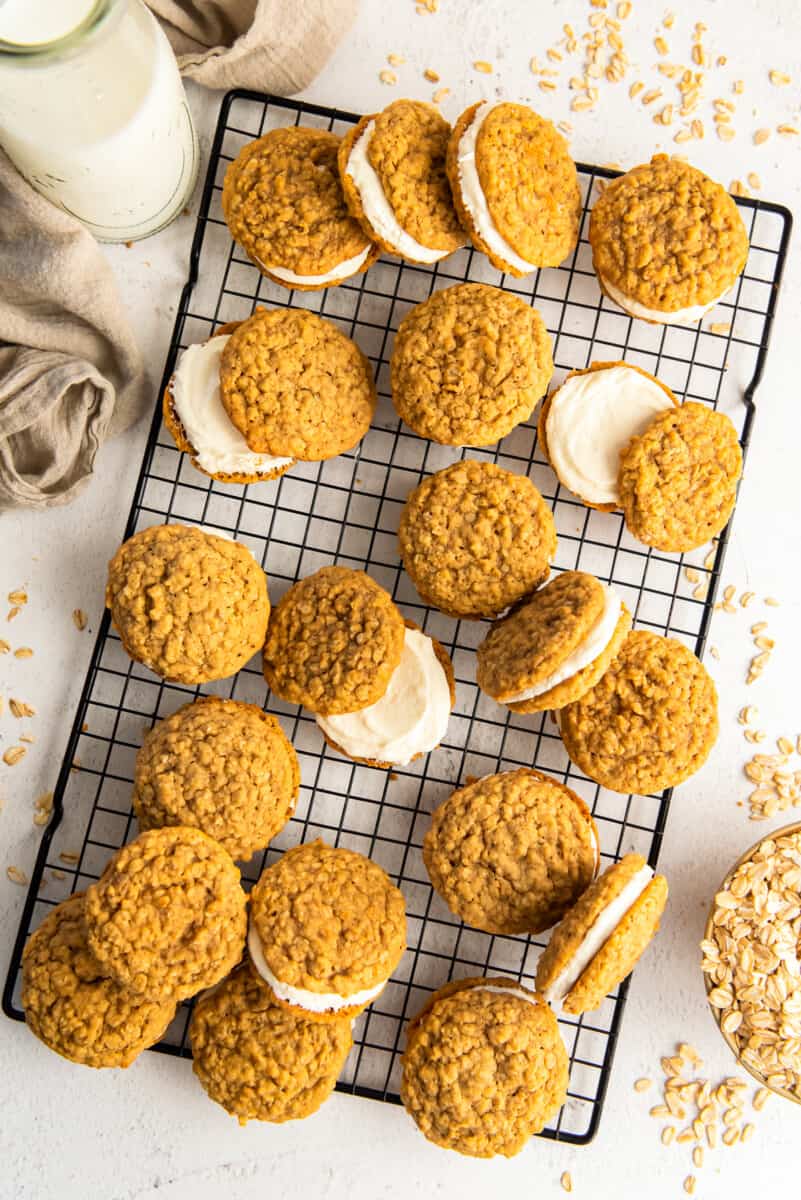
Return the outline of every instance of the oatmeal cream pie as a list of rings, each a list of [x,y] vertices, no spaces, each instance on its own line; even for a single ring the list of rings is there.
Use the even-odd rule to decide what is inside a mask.
[[[277,1002],[309,1020],[327,1021],[356,1016],[381,993],[406,949],[406,920],[404,898],[380,866],[358,853],[316,841],[293,848],[263,872],[251,894],[248,948],[253,966],[272,991]]]
[[[136,533],[119,548],[109,565],[105,602],[127,654],[167,680],[193,685],[233,675],[263,646],[270,609],[265,573],[245,545],[194,526],[174,524],[153,526]]]
[[[23,982],[21,1000],[26,1022],[31,1032],[49,1048],[70,1061],[94,1068],[128,1067],[143,1050],[160,1040],[175,1014],[176,1004],[173,998],[148,998],[135,994],[111,977],[88,947],[84,916],[84,894],[77,892],[52,910],[27,941],[22,960]]]
[[[340,174],[348,208],[361,225],[366,235],[386,252],[414,263],[431,264],[463,246],[466,240],[454,208],[445,168],[445,158],[451,127],[434,106],[420,101],[401,99],[391,104],[380,113],[366,116],[342,139],[338,155]]]
[[[746,231],[736,204],[722,186],[685,161],[659,154],[608,183],[592,209],[589,231],[594,266],[601,288],[609,298],[630,315],[653,323],[686,324],[698,321],[726,295],[745,266],[749,247]]]
[[[547,578],[556,549],[556,532],[551,510],[531,480],[490,463],[467,459],[454,464],[423,480],[406,498],[399,525],[399,545],[404,567],[424,601],[451,616],[472,619],[493,617],[530,594]]]
[[[294,126],[272,130],[245,146],[226,170],[222,195],[223,213],[231,234],[263,274],[275,282],[297,290],[314,290],[333,286],[358,273],[365,271],[380,253],[347,209],[336,162],[341,139],[330,131]]]
[[[391,361],[392,400],[398,414],[415,433],[445,445],[478,447],[493,444],[530,416],[535,406],[545,392],[553,372],[551,340],[539,313],[521,298],[500,289],[478,283],[463,283],[437,292],[411,309],[401,322],[395,340]]]
[[[351,1023],[348,1017],[324,1022],[307,1020],[277,1003],[270,989],[261,980],[249,962],[244,964],[225,980],[199,997],[193,1009],[189,1032],[192,1049],[193,1071],[210,1098],[245,1125],[249,1119],[277,1123],[305,1118],[317,1110],[331,1093],[352,1045]]]
[[[585,892],[552,933],[548,946],[539,960],[536,979],[537,988],[548,1002],[568,1013],[576,1015],[599,1008],[608,994],[628,976],[656,933],[668,897],[668,885],[663,875],[656,875],[641,855],[631,853],[607,869]]]
[[[631,614],[614,589],[585,572],[565,571],[554,578],[510,614],[495,623],[477,650],[477,683],[485,693],[517,712],[527,713],[560,708],[579,698],[595,685],[618,653],[631,627]]]
[[[457,121],[447,150],[447,170],[458,215],[477,249],[483,251],[498,270],[520,277],[540,267],[557,266],[567,258],[577,243],[581,213],[581,198],[577,172],[565,141],[550,122],[523,104],[481,101],[467,109]]]
[[[500,1154],[511,1158],[556,1115],[567,1098],[568,1058],[555,1015],[539,995],[508,978],[487,977],[458,980],[441,987],[409,1024],[402,1064],[401,1098],[405,1108],[428,1141],[468,1156],[487,1158]]]
[[[236,327],[222,349],[219,368],[222,405],[253,453],[294,457],[303,461],[321,461],[351,450],[367,433],[376,408],[376,389],[370,364],[357,345],[333,323],[310,311],[289,309],[259,310]]]
[[[435,811],[423,844],[423,858],[433,886],[454,914],[467,924],[486,932],[500,934],[539,933],[555,924],[594,880],[600,860],[597,829],[585,801],[563,783],[531,768],[523,768],[484,777],[455,790]]]
[[[547,396],[541,408],[538,423],[538,442],[561,484],[592,508],[610,512],[620,506],[618,487],[621,453],[632,437],[643,433],[655,416],[678,405],[678,400],[667,386],[641,368],[622,362],[594,362],[587,368],[571,371],[562,384]]]
[[[630,631],[617,654],[597,683],[580,698],[559,711],[559,731],[571,760],[591,779],[615,792],[647,794],[680,784],[701,768],[710,753],[718,734],[717,694],[714,683],[697,657],[679,641],[642,630]]]

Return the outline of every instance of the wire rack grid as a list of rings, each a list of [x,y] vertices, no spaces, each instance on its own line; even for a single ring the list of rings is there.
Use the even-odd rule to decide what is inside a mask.
[[[432,809],[466,778],[532,764],[568,782],[590,805],[599,829],[603,866],[634,849],[656,863],[671,794],[622,796],[597,787],[570,764],[550,715],[517,716],[483,696],[475,686],[474,649],[487,630],[483,622],[455,621],[422,604],[399,562],[396,534],[403,499],[424,476],[452,462],[463,452],[422,440],[400,424],[389,400],[389,362],[394,332],[405,312],[436,289],[469,279],[506,288],[538,307],[553,338],[557,378],[594,360],[625,360],[659,375],[680,397],[697,399],[728,412],[747,446],[790,228],[790,213],[776,205],[738,199],[752,242],[746,272],[702,327],[660,327],[632,321],[600,295],[586,237],[589,210],[598,187],[617,172],[579,165],[584,207],[579,245],[565,264],[520,281],[497,273],[483,256],[466,249],[429,268],[382,259],[365,273],[323,293],[288,293],[262,277],[228,235],[219,204],[223,172],[242,146],[272,127],[299,123],[343,132],[358,118],[351,114],[235,90],[223,100],[193,244],[189,279],[183,291],[164,374],[165,385],[181,348],[205,339],[221,324],[249,316],[256,305],[305,307],[323,313],[356,340],[374,364],[380,399],[373,427],[355,451],[324,463],[299,464],[277,481],[248,486],[215,483],[194,469],[163,428],[157,406],[125,535],[158,522],[192,522],[233,535],[250,548],[267,571],[273,603],[297,579],[333,561],[366,570],[391,593],[404,612],[443,643],[452,655],[457,681],[457,703],[442,747],[420,761],[388,773],[352,763],[326,747],[312,717],[268,694],[257,659],[231,679],[201,690],[257,703],[279,717],[302,762],[302,790],[295,816],[267,850],[242,869],[248,884],[286,848],[317,836],[363,852],[382,865],[403,890],[407,904],[409,949],[385,991],[355,1025],[355,1044],[338,1089],[397,1103],[404,1025],[434,989],[453,977],[499,973],[532,985],[544,938],[490,936],[458,923],[431,889],[421,858],[421,844]],[[98,878],[111,853],[137,833],[130,802],[135,754],[147,729],[200,691],[164,682],[127,657],[105,614],[55,792],[53,818],[43,837],[9,970],[2,1003],[6,1014],[20,1020],[20,959],[26,937],[52,905]],[[635,615],[636,625],[678,638],[701,654],[727,542],[722,534],[710,569],[702,551],[690,556],[660,555],[631,539],[619,513],[596,513],[561,488],[537,448],[535,422],[529,421],[492,448],[467,453],[531,476],[553,508],[559,539],[555,569],[581,568],[613,583]],[[572,1064],[568,1101],[543,1135],[574,1143],[587,1143],[597,1130],[627,990],[625,983],[596,1012],[559,1021]],[[158,1050],[187,1056],[190,1006],[183,1006]],[[693,565],[701,584],[688,581],[685,566]]]

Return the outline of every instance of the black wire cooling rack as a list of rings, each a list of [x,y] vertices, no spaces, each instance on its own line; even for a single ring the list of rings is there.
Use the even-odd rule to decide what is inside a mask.
[[[518,716],[481,695],[474,682],[474,649],[486,632],[484,622],[455,621],[423,605],[400,565],[395,534],[404,497],[423,477],[459,457],[461,452],[420,439],[399,423],[389,400],[389,363],[393,334],[405,312],[439,288],[466,280],[488,282],[520,295],[539,309],[553,338],[557,376],[595,360],[625,360],[658,375],[678,394],[726,410],[747,446],[791,225],[787,209],[755,200],[737,199],[752,241],[747,267],[731,294],[700,324],[685,329],[633,322],[599,294],[586,235],[591,201],[614,171],[579,165],[584,205],[580,243],[567,263],[520,280],[502,276],[479,254],[463,249],[431,268],[382,259],[366,273],[323,293],[289,293],[263,278],[229,237],[219,206],[223,172],[245,143],[273,127],[299,123],[343,132],[359,118],[349,113],[235,90],[222,103],[191,254],[164,374],[165,385],[181,348],[207,338],[221,323],[246,318],[257,305],[306,307],[325,314],[356,340],[374,364],[381,399],[373,426],[357,450],[327,462],[299,464],[277,481],[249,486],[217,484],[195,470],[164,430],[157,405],[125,535],[158,522],[191,522],[234,535],[251,549],[267,571],[273,603],[297,579],[332,561],[367,570],[415,621],[449,648],[457,676],[457,701],[444,744],[423,760],[390,773],[354,764],[326,747],[312,717],[268,694],[257,659],[236,676],[202,691],[257,703],[279,716],[301,759],[302,789],[296,813],[281,835],[242,872],[250,882],[288,847],[317,836],[366,853],[400,884],[407,902],[409,949],[385,992],[355,1024],[355,1046],[338,1086],[341,1090],[396,1103],[404,1026],[433,990],[452,977],[496,973],[532,984],[543,938],[490,936],[459,924],[432,891],[421,859],[421,844],[432,809],[466,778],[532,764],[568,782],[590,804],[599,829],[603,866],[634,850],[655,865],[671,795],[624,796],[596,787],[569,762],[550,715]],[[5,1013],[20,1020],[19,969],[25,938],[52,905],[98,878],[111,853],[137,833],[130,803],[135,755],[145,731],[200,690],[163,682],[126,656],[105,614],[55,791],[53,817],[43,837],[2,997]],[[727,534],[718,540],[711,569],[706,550],[690,556],[664,555],[641,546],[627,533],[620,514],[591,511],[560,487],[536,446],[535,424],[529,421],[492,448],[468,453],[530,476],[553,507],[559,539],[555,568],[583,568],[614,584],[642,626],[677,638],[701,654],[722,566]],[[597,1129],[626,995],[625,984],[597,1012],[560,1020],[571,1063],[569,1100],[544,1135],[571,1143],[587,1143]],[[188,1056],[188,1006],[183,1007],[158,1050]]]

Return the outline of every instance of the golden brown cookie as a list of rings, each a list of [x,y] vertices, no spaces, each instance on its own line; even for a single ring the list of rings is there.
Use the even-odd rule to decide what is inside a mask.
[[[723,187],[686,162],[659,154],[608,183],[592,208],[589,231],[594,267],[602,288],[611,299],[631,315],[657,323],[684,323],[697,320],[727,292],[743,269],[748,255],[748,238],[736,205]]]
[[[477,283],[463,283],[437,292],[411,310],[400,323],[391,358],[392,401],[400,417],[419,435],[444,444],[459,446],[485,446],[497,442],[521,422],[527,420],[547,387],[553,371],[551,340],[539,313],[522,299],[500,289]]]
[[[357,1015],[381,992],[407,947],[404,897],[377,863],[349,849],[332,847],[319,840],[293,848],[263,872],[251,894],[251,915],[248,945],[253,966],[272,988],[276,1001],[310,1020],[328,1021]]]
[[[560,735],[571,758],[590,779],[614,791],[647,794],[680,784],[702,767],[714,745],[718,731],[717,695],[714,683],[697,657],[679,641],[642,630],[630,631],[619,652],[596,685],[580,699],[559,710]]]
[[[480,688],[494,699],[517,712],[527,713],[560,708],[583,695],[599,680],[611,661],[615,658],[631,626],[631,614],[613,589],[585,572],[565,571],[554,578],[510,614],[495,623],[477,650],[477,681]]]
[[[270,989],[261,981],[249,963],[245,963],[217,987],[201,996],[194,1006],[190,1026],[194,1073],[210,1098],[245,1125],[249,1119],[278,1123],[307,1117],[317,1110],[331,1093],[352,1045],[351,1024],[348,1018],[323,1022],[306,1020],[276,1003]]]
[[[607,995],[630,973],[657,931],[667,899],[668,885],[664,876],[656,875],[639,854],[627,854],[589,887],[553,932],[548,945],[539,960],[536,979],[537,987],[548,1001],[573,1015],[599,1008]]]
[[[196,827],[220,843],[232,858],[246,860],[269,843],[292,816],[299,792],[300,774],[297,756],[276,718],[255,705],[211,696],[201,697],[162,720],[147,733],[136,758],[133,806],[141,830],[179,825]]]
[[[510,979],[489,977],[458,980],[441,987],[410,1023],[403,1060],[401,1099],[406,1109],[426,1138],[438,1145],[471,1156],[488,1158],[498,1154],[512,1157],[553,1118],[567,1097],[568,1059],[555,1016],[539,996]]]
[[[434,812],[430,829],[424,837],[423,858],[433,886],[454,914],[469,925],[491,934],[540,933],[559,920],[594,879],[599,861],[597,830],[589,809],[577,794],[560,782],[535,770],[523,768],[482,778],[454,791]]]
[[[336,285],[344,279],[366,270],[378,255],[378,247],[373,245],[347,210],[336,164],[340,138],[331,132],[297,126],[273,130],[245,146],[226,170],[222,195],[223,213],[231,234],[263,274],[275,282],[300,290],[313,290]]]
[[[313,312],[289,309],[257,310],[232,333],[222,352],[220,372],[222,402],[229,416],[253,452],[289,456],[305,461],[322,461],[352,449],[368,431],[376,406],[376,392],[370,364],[357,345],[333,324]]]
[[[466,458],[424,480],[406,498],[399,525],[400,553],[406,570],[425,602],[452,616],[470,618],[493,617],[531,593],[547,576],[556,548],[556,533],[552,513],[534,484],[526,477],[509,472],[495,465]]]
[[[174,524],[153,526],[135,534],[120,547],[109,564],[105,601],[126,653],[165,679],[183,683],[201,683],[233,675],[263,646],[270,609],[266,577],[250,551],[243,544],[211,534],[194,526]]]
[[[98,882],[87,889],[85,911],[89,948],[112,977],[135,993],[155,999],[181,1001],[220,981],[242,957],[246,935],[246,898],[240,884],[240,874],[231,857],[218,843],[197,829],[178,826],[147,831],[115,853]]]
[[[388,253],[416,263],[434,263],[464,245],[466,239],[455,211],[445,168],[445,157],[451,127],[433,105],[405,98],[392,103],[380,113],[365,116],[342,139],[337,157],[346,204],[368,237]]]
[[[669,552],[685,552],[703,545],[721,532],[733,511],[742,465],[742,454],[735,427],[726,415],[697,402],[687,401],[678,408],[669,410],[654,419],[642,435],[632,438],[621,454],[619,481],[620,498],[627,527],[640,541],[657,549]]]
[[[84,894],[76,893],[53,909],[28,940],[22,958],[23,979],[21,1000],[28,1028],[50,1049],[73,1062],[96,1068],[129,1066],[141,1051],[159,1041],[175,1014],[176,1003],[170,999],[147,999],[132,993],[110,977],[88,948],[84,918]]]
[[[485,253],[496,268],[520,278],[539,267],[560,265],[573,250],[577,242],[581,212],[581,198],[577,173],[565,141],[550,122],[525,105],[506,102],[493,104],[485,101],[472,105],[459,117],[448,145],[447,170],[459,219],[470,235],[475,247]]]
[[[382,697],[400,660],[404,642],[404,619],[388,593],[363,572],[337,566],[326,567],[299,581],[286,593],[274,610],[264,649],[264,675],[271,690],[290,703],[303,704],[313,712],[324,715],[359,711]]]

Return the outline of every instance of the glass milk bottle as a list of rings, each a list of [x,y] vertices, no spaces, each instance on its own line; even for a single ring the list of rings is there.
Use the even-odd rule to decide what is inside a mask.
[[[183,208],[195,182],[198,163],[197,141],[173,51],[160,27],[141,0],[0,0],[0,143],[22,173],[39,192],[84,223],[99,241],[130,241],[150,235],[168,224]]]

